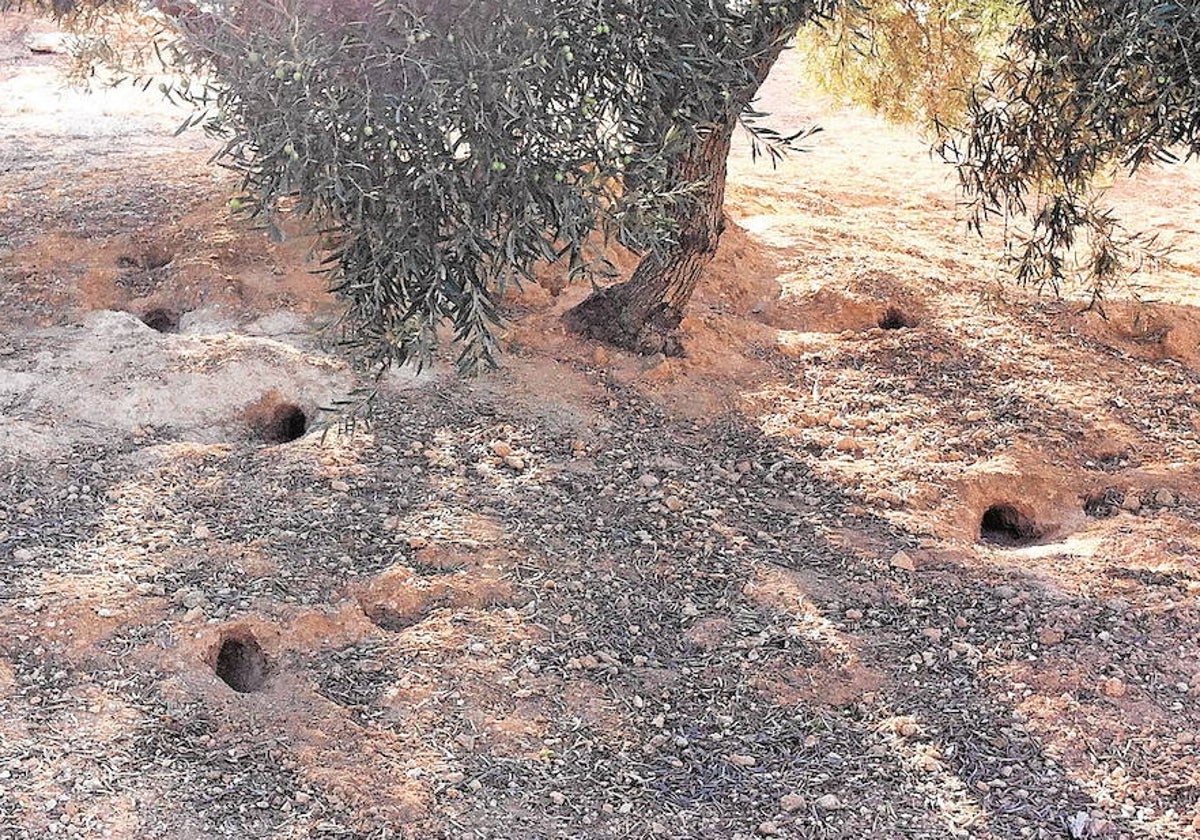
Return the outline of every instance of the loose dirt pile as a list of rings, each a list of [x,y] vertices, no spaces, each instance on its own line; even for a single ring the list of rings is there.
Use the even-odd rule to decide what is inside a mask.
[[[1118,186],[1125,215],[1174,237],[1178,250],[1152,291],[1166,306],[1112,301],[1109,320],[999,287],[993,249],[963,236],[948,175],[911,136],[829,103],[801,101],[785,66],[766,97],[785,123],[817,120],[829,130],[779,171],[751,167],[744,148],[733,160],[730,234],[688,322],[688,358],[645,360],[564,335],[558,315],[586,290],[530,290],[512,302],[505,369],[466,383],[443,371],[384,380],[373,426],[349,436],[321,423],[320,406],[351,395],[357,384],[315,331],[334,314],[300,242],[275,247],[224,211],[230,182],[207,167],[209,148],[197,135],[170,136],[178,115],[127,90],[92,99],[56,90],[54,62],[23,47],[27,18],[0,20],[0,838],[626,838],[1193,838],[1200,835],[1200,475],[1199,231],[1187,208],[1200,196],[1195,166]]]

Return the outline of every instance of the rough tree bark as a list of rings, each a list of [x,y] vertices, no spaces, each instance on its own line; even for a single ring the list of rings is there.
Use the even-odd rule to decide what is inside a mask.
[[[628,280],[596,291],[566,314],[567,325],[580,334],[640,353],[676,356],[684,352],[679,327],[688,303],[704,271],[714,257],[725,225],[724,204],[728,158],[732,135],[741,111],[751,102],[797,28],[795,19],[768,27],[751,68],[753,81],[733,96],[728,111],[671,164],[671,173],[681,183],[697,183],[699,187],[685,204],[674,243],[644,256]]]

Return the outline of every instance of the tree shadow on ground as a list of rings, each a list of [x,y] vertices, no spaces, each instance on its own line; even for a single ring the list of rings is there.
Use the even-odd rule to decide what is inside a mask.
[[[1011,677],[1045,658],[1035,618],[1070,611],[1073,623],[1053,656],[1094,655],[1096,628],[1134,633],[1153,618],[1054,590],[1033,576],[925,556],[915,573],[887,562],[898,549],[917,553],[921,538],[866,510],[854,493],[813,470],[819,456],[762,433],[737,416],[680,422],[623,389],[574,417],[534,416],[516,403],[452,386],[383,396],[372,434],[323,446],[163,448],[154,459],[92,454],[109,478],[93,488],[109,505],[63,537],[64,551],[37,556],[40,611],[101,616],[94,643],[73,644],[38,618],[4,610],[10,685],[0,699],[12,727],[0,766],[17,767],[2,814],[32,837],[42,824],[29,805],[37,790],[68,790],[89,814],[111,807],[116,788],[73,786],[77,774],[126,779],[136,803],[174,791],[182,805],[170,819],[140,814],[133,835],[167,837],[193,831],[273,836],[287,825],[304,825],[317,836],[637,836],[952,837],[1064,836],[1072,819],[1078,832],[1141,830],[1108,796],[1093,764],[1062,754]],[[274,687],[261,702],[217,684],[200,657],[183,666],[171,653],[227,625],[275,629]],[[429,594],[404,621],[371,623],[361,607],[374,582],[403,569],[409,587]],[[490,558],[509,590],[494,598],[464,596],[479,557]],[[420,807],[371,811],[390,794],[362,781],[398,777]],[[64,717],[98,702],[118,708],[65,738]],[[1195,786],[1154,792],[1161,811],[1195,807]],[[36,506],[51,505],[61,481],[30,488]],[[149,540],[154,550],[124,569],[119,560]],[[106,574],[133,588],[117,597]],[[1104,696],[1079,694],[1080,703],[1109,704]],[[1168,702],[1147,689],[1144,704]]]

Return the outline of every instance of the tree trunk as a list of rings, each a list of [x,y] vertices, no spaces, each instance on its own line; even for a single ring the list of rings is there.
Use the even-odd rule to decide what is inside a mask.
[[[680,183],[697,183],[699,187],[684,203],[676,241],[643,257],[629,280],[596,291],[566,314],[567,323],[577,333],[640,353],[651,354],[661,352],[669,356],[683,355],[679,326],[688,303],[706,267],[715,255],[725,222],[723,209],[731,138],[742,109],[753,99],[795,28],[794,24],[770,29],[763,37],[764,46],[754,60],[752,85],[736,93],[732,105],[722,119],[681,154],[671,165],[672,173]]]
[[[672,168],[681,182],[700,182],[700,188],[684,202],[685,215],[679,219],[678,239],[666,248],[646,254],[627,281],[596,291],[567,314],[568,324],[581,334],[641,353],[679,355],[682,351],[678,330],[687,304],[704,270],[715,255],[724,224],[723,208],[728,154],[735,120],[716,127],[683,155]]]

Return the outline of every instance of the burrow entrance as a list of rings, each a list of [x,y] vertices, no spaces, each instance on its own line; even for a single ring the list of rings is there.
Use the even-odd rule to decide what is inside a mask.
[[[155,308],[144,313],[141,317],[142,322],[147,326],[160,333],[178,333],[180,324],[180,314],[176,311],[164,308]]]
[[[253,635],[246,634],[224,638],[218,651],[215,664],[216,675],[232,689],[240,693],[249,693],[261,690],[265,684],[268,673],[268,663],[266,655]]]
[[[895,330],[912,328],[917,326],[917,320],[898,307],[894,306],[889,306],[881,316],[877,323],[878,327],[885,330]]]
[[[144,249],[134,253],[123,254],[116,259],[118,266],[125,269],[144,271],[153,271],[169,265],[175,258],[176,254],[173,249],[160,245],[150,245]]]
[[[308,427],[308,417],[301,407],[293,403],[281,403],[273,409],[263,425],[262,430],[263,438],[272,443],[288,443],[298,439],[304,435]]]
[[[1044,536],[1044,530],[1029,516],[1019,510],[1016,506],[1005,502],[988,507],[982,515],[979,528],[979,535],[982,542],[994,545],[1009,547],[1017,547],[1030,545],[1036,542]]]

